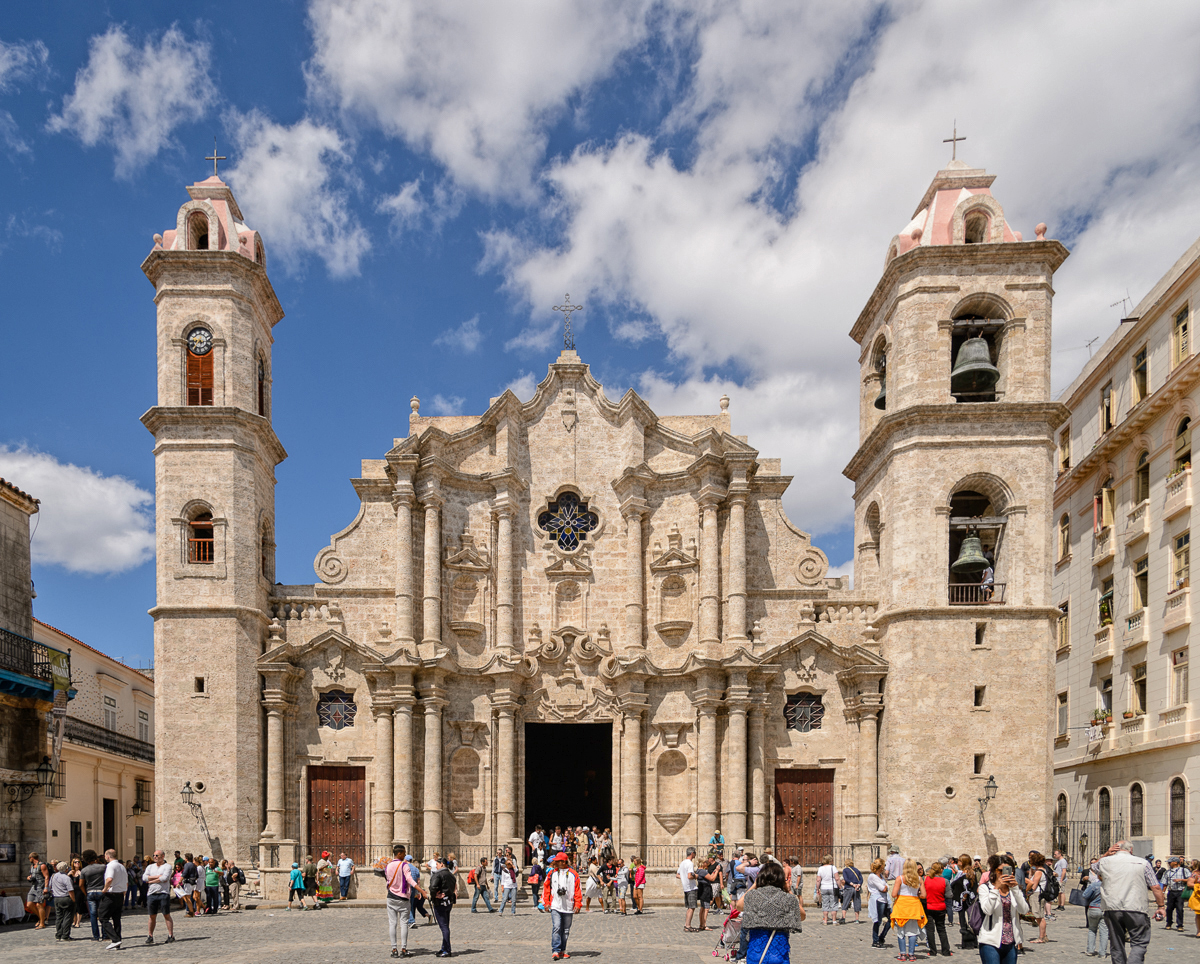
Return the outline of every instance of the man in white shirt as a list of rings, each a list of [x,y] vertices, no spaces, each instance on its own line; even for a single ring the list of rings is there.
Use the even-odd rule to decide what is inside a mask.
[[[106,949],[121,949],[121,915],[128,883],[128,874],[125,868],[117,858],[117,853],[113,848],[105,851],[106,866],[105,871],[104,885],[97,915],[102,927],[104,936],[111,941]]]
[[[1065,909],[1065,903],[1067,896],[1067,888],[1065,884],[1068,871],[1068,863],[1064,856],[1060,850],[1054,850],[1054,856],[1055,860],[1053,868],[1059,884],[1058,909]]]
[[[1165,901],[1162,889],[1149,863],[1145,859],[1132,855],[1132,845],[1123,840],[1118,842],[1101,857],[1098,865],[1101,882],[1101,898],[1105,921],[1108,926],[1112,964],[1142,964],[1152,934],[1148,913],[1147,890],[1152,891],[1157,902],[1160,920]],[[1130,949],[1127,958],[1125,945],[1128,939]]]
[[[175,941],[173,934],[173,923],[170,911],[171,887],[170,883],[174,867],[166,862],[164,850],[155,850],[153,862],[149,863],[142,875],[143,881],[148,884],[147,908],[149,915],[148,937],[145,943],[149,945],[155,943],[153,938],[157,917],[161,913],[165,919],[168,936],[165,943],[171,943]]]
[[[344,901],[348,899],[348,891],[354,871],[355,867],[353,860],[348,857],[346,853],[342,852],[338,860],[337,865],[340,887],[340,900]]]
[[[681,882],[686,911],[685,932],[694,932],[692,925],[693,914],[698,904],[698,881],[694,861],[697,850],[693,847],[689,847],[686,852],[686,856],[678,868],[677,875]]]
[[[578,877],[575,871],[569,867],[567,855],[561,852],[555,855],[552,862],[553,871],[546,876],[542,894],[542,904],[550,909],[552,923],[551,946],[553,960],[568,959],[567,944],[574,913],[578,912],[582,904],[582,895]]]

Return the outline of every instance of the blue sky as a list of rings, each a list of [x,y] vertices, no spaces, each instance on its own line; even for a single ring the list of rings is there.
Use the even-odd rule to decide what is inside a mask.
[[[59,3],[12,6],[0,23],[0,128],[6,189],[0,196],[0,274],[5,286],[0,474],[43,500],[33,544],[38,617],[135,664],[150,660],[153,594],[151,438],[137,419],[155,400],[152,288],[138,269],[156,233],[172,226],[187,183],[207,177],[214,134],[248,225],[262,232],[285,318],[276,329],[273,420],[290,457],[277,471],[277,573],[283,582],[313,581],[312,558],[356,511],[349,478],[406,430],[410,396],[428,413],[478,413],[507,386],[527,398],[557,351],[559,318],[549,309],[567,292],[587,306],[577,323],[579,350],[613,398],[634,387],[661,413],[712,413],[727,392],[736,431],[795,475],[787,509],[839,567],[852,557],[851,488],[840,473],[857,444],[856,347],[846,334],[879,275],[886,248],[949,153],[942,141],[957,120],[962,158],[999,176],[993,190],[1017,231],[1044,221],[1074,252],[1056,279],[1054,381],[1062,389],[1087,358],[1086,341],[1113,329],[1127,291],[1135,302],[1200,231],[1195,115],[1200,97],[1200,8],[1184,4],[1066,3],[805,3],[782,0],[569,0],[501,3],[314,1],[248,4]]]

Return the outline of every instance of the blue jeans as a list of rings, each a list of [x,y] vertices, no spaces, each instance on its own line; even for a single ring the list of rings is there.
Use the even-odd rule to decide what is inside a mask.
[[[873,922],[872,932],[873,934],[873,943],[881,943],[885,940],[891,925],[890,922],[889,909],[886,900],[882,900],[876,899],[876,904],[877,920]]]
[[[1015,944],[1002,944],[998,948],[980,941],[978,945],[982,964],[1016,964],[1017,958],[1017,948]]]
[[[219,886],[207,886],[206,884],[205,889],[207,912],[213,914],[218,912],[220,905],[220,893]]]
[[[93,939],[100,940],[101,933],[98,921],[98,905],[103,892],[93,891],[88,894],[88,904],[89,916]]]
[[[503,889],[501,902],[498,910],[500,914],[504,914],[504,909],[510,898],[512,902],[512,914],[516,915],[516,891],[515,887],[509,887]]]
[[[472,912],[476,912],[477,903],[481,895],[489,913],[493,912],[493,908],[490,902],[489,895],[487,889],[476,884],[471,906]]]
[[[1108,927],[1102,910],[1098,907],[1088,907],[1087,912],[1088,940],[1087,949],[1088,953],[1095,953],[1100,956],[1105,956],[1108,952]]]
[[[557,910],[551,909],[552,926],[551,933],[551,947],[552,953],[557,954],[565,953],[567,948],[567,942],[573,919],[573,913],[564,913]]]
[[[340,896],[347,899],[348,891],[352,877],[350,876],[339,876],[340,890]]]

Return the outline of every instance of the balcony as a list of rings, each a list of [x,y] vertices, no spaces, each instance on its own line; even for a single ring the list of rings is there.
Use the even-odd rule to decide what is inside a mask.
[[[143,762],[153,766],[155,759],[155,749],[154,745],[91,723],[68,716],[65,720],[65,739],[70,742],[95,748]]]
[[[1189,467],[1167,479],[1164,507],[1164,520],[1170,520],[1190,510],[1192,503],[1191,468]]]
[[[1149,641],[1147,611],[1143,609],[1130,615],[1126,620],[1126,626],[1123,638],[1123,649],[1130,649]]]
[[[53,700],[56,663],[58,675],[70,680],[70,655],[10,631],[0,628],[0,692],[26,698],[33,697],[48,700]]]
[[[1114,632],[1112,624],[1101,627],[1095,634],[1095,643],[1092,655],[1092,662],[1098,662],[1110,658],[1114,655]]]
[[[1099,566],[1113,559],[1115,555],[1115,544],[1112,527],[1106,527],[1095,535],[1092,558],[1092,566]]]
[[[996,583],[986,586],[976,583],[963,584],[959,583],[949,583],[948,588],[949,605],[955,606],[976,605],[974,606],[1004,604],[1006,584],[1002,583]]]
[[[1190,589],[1187,585],[1168,594],[1164,608],[1163,632],[1167,633],[1186,626],[1190,625]]]
[[[1128,515],[1126,527],[1123,534],[1123,541],[1127,544],[1134,542],[1143,537],[1148,536],[1150,529],[1149,524],[1150,520],[1149,501],[1145,500],[1137,505]]]

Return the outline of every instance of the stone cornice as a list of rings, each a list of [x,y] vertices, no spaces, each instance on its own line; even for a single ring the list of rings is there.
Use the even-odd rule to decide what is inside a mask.
[[[159,439],[161,429],[191,424],[211,426],[231,425],[244,429],[262,440],[269,456],[273,459],[273,465],[278,465],[287,458],[287,454],[275,433],[271,424],[266,418],[232,406],[155,406],[148,410],[140,419],[147,429],[155,436],[156,442],[164,441],[207,445],[240,444],[207,437]]]
[[[886,610],[875,614],[872,623],[876,628],[882,628],[890,622],[902,619],[944,619],[949,618],[978,619],[1000,615],[1026,619],[1059,619],[1062,614],[1057,608],[1049,607],[1015,606],[1007,604],[994,604],[996,605],[908,607]]]
[[[164,271],[172,267],[195,269],[201,266],[208,268],[219,266],[235,273],[240,273],[251,281],[267,316],[268,326],[272,327],[285,317],[283,310],[264,267],[235,251],[211,251],[165,250],[153,250],[141,265],[143,271],[157,290]]]

